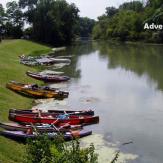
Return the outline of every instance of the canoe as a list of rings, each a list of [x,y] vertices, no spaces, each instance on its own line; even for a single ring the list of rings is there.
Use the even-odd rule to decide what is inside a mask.
[[[14,91],[21,90],[23,87],[23,89],[26,88],[40,89],[45,90],[54,91],[58,91],[58,88],[51,88],[48,86],[39,86],[36,84],[26,84],[14,81],[10,81],[10,82],[6,84],[7,89],[9,86],[9,88],[12,87],[12,89],[16,90]]]
[[[69,63],[72,61],[70,59],[62,58],[55,58],[48,56],[46,57],[44,57],[36,59],[34,60],[37,62],[41,65],[49,65],[57,63]]]
[[[61,133],[67,132],[71,130],[77,130],[82,129],[82,126],[80,125],[75,125],[63,124],[63,125],[59,127],[55,127],[54,125],[45,124],[35,125],[21,125],[17,123],[13,123],[9,122],[11,123],[0,123],[0,127],[6,130],[15,131],[20,131],[27,132],[27,130],[35,128],[37,131],[37,132],[41,133],[52,132],[56,131],[54,132],[63,132]]]
[[[47,65],[52,65],[58,63],[70,63],[71,61],[70,59],[64,58],[56,58],[52,56],[48,55],[37,56],[35,57],[31,56],[27,56],[21,55],[23,56],[19,56],[20,60],[20,63],[23,64],[31,66]]]
[[[60,91],[57,89],[51,88],[47,86],[41,86],[43,87],[36,85],[38,84],[24,84],[13,81],[12,81],[8,83],[7,82],[6,87],[9,89],[25,96],[29,96],[35,98],[67,98],[69,94],[68,92]]]
[[[3,130],[5,131],[0,131],[0,135],[4,136],[8,138],[12,139],[16,141],[22,142],[26,142],[26,140],[30,138],[31,139],[35,139],[39,136],[35,134],[29,134],[25,133],[22,131],[13,131]],[[66,132],[63,136],[64,139],[68,141],[69,140],[71,140],[77,138],[81,138],[92,134],[92,131],[80,130],[78,131],[70,132]],[[57,134],[56,132],[51,132],[53,133],[49,133],[45,134],[49,137],[48,138],[52,140],[56,138]]]
[[[49,116],[51,117],[47,116],[39,117],[29,114],[22,114],[24,115],[11,113],[9,115],[9,120],[21,123],[30,123],[37,124],[35,123],[43,124],[41,123],[47,124],[51,124],[55,122],[56,127],[57,126],[59,126],[63,123],[69,123],[71,125],[87,125],[99,123],[99,116],[79,116],[71,115],[65,118],[61,118],[60,114],[59,116],[53,116],[55,117]]]
[[[70,80],[70,77],[66,76],[52,75],[42,75],[38,73],[34,73],[29,71],[26,72],[27,76],[33,77],[32,78],[46,82],[62,82]]]
[[[75,111],[69,110],[49,110],[46,112],[42,112],[40,113],[47,116],[51,115],[56,114],[62,114],[66,113],[72,115],[87,115],[92,116],[94,115],[94,111],[90,109],[86,110]],[[23,110],[11,109],[10,108],[9,113],[24,114],[32,114],[37,115],[38,113],[38,111],[36,110]]]

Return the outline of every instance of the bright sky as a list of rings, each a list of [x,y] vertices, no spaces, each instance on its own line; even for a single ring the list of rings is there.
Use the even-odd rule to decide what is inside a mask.
[[[133,1],[131,0],[67,0],[67,2],[74,3],[75,3],[78,8],[79,8],[80,12],[80,16],[86,16],[90,18],[96,19],[97,17],[101,15],[105,12],[105,8],[109,6],[115,6],[117,7],[124,2],[129,1]],[[10,0],[0,0],[0,3],[4,5]]]
[[[105,10],[105,8],[111,6],[115,6],[117,7],[124,2],[128,0],[67,0],[68,2],[75,3],[79,9],[80,10],[80,14],[81,16],[85,16],[95,19],[99,16],[103,14],[104,14]]]

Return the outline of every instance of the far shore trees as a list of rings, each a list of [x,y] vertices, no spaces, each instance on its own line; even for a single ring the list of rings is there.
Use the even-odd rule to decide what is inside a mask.
[[[84,18],[78,16],[79,10],[74,3],[69,4],[66,0],[21,0],[17,1],[12,1],[8,2],[6,6],[6,11],[0,3],[0,35],[6,38],[22,38],[20,37],[26,38],[45,43],[55,45],[65,45],[69,44],[77,37],[90,37],[95,21],[86,17]]]
[[[163,25],[163,9],[162,0],[148,0],[144,5],[141,1],[136,1],[126,2],[119,6],[119,8],[109,7],[106,8],[106,10],[105,14],[99,17],[97,22],[93,30],[93,38],[96,39],[113,39],[123,41],[142,41],[158,43],[163,43],[163,32],[160,28],[156,28],[150,29],[144,28],[144,26],[147,22],[150,25],[154,24],[159,27]]]

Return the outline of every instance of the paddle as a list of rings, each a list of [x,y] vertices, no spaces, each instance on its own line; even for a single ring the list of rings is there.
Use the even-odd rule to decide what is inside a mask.
[[[60,131],[54,124],[59,121],[58,120],[57,118],[51,125],[56,131],[60,133]]]
[[[72,113],[68,113],[65,111],[64,110],[64,114],[71,115],[79,114],[81,113],[77,111]]]
[[[33,124],[34,123],[30,123],[33,130],[34,129],[36,133],[36,135],[39,135],[39,133],[36,128]]]

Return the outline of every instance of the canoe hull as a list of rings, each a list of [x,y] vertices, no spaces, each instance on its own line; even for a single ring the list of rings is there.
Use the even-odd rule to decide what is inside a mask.
[[[11,90],[24,96],[35,98],[56,98],[60,99],[67,98],[69,94],[68,92],[60,91],[56,89],[54,89],[47,87],[39,87],[37,86],[36,88],[31,86],[31,84],[24,84],[12,81],[12,82],[6,84],[6,87]]]
[[[67,76],[52,75],[41,75],[37,73],[33,73],[28,71],[26,72],[27,76],[33,77],[32,78],[46,82],[58,82],[56,83],[60,82],[64,82],[69,80],[71,79]]]
[[[72,117],[68,119],[58,119],[54,117],[55,118],[40,117],[42,118],[38,117],[26,115],[14,114],[10,113],[12,114],[9,114],[9,118],[12,122],[13,121],[21,123],[35,123],[33,124],[37,123],[41,124],[42,123],[47,124],[51,124],[55,122],[57,119],[57,124],[56,122],[55,125],[60,126],[60,124],[65,123],[63,124],[68,123],[71,125],[78,125],[82,124],[83,125],[87,125],[99,123],[99,116],[84,116],[80,117],[76,116],[74,118]]]
[[[48,115],[59,114],[64,114],[66,112],[67,114],[76,115],[85,115],[92,116],[94,115],[94,111],[90,109],[88,110],[77,111],[67,110],[49,110],[46,112],[42,112],[42,114],[48,116]],[[21,110],[11,109],[10,108],[9,113],[22,114],[31,114],[36,115],[39,113],[35,112],[32,112],[32,110]]]
[[[22,142],[26,142],[27,139],[36,139],[37,137],[37,135],[32,135],[34,134],[29,135],[24,133],[25,132],[19,131],[10,131],[6,130],[4,131],[0,131],[0,135],[1,135],[8,138],[12,139],[16,141]],[[79,131],[78,132],[76,135],[69,132],[65,133],[63,136],[64,139],[68,141],[69,140],[71,140],[77,138],[77,137],[80,138],[87,136],[92,134],[92,131],[88,131],[83,130]],[[56,138],[57,134],[58,133],[52,132],[54,133],[47,133],[48,138],[52,140]]]
[[[35,57],[29,56],[19,56],[20,60],[20,63],[25,65],[32,66],[37,66],[41,65],[46,66],[55,64],[60,63],[65,63],[70,64],[71,62],[71,60],[66,58],[56,58],[48,56],[39,56]]]
[[[33,129],[33,126],[29,125],[28,126],[22,125],[15,123],[0,123],[0,127],[6,130],[13,131],[20,131],[27,132],[27,130],[32,129]],[[54,127],[45,125],[37,125],[35,126],[34,126],[37,131],[37,132],[42,133],[53,132],[55,132],[53,131],[58,132]],[[78,125],[74,126],[65,126],[65,127],[63,126],[57,129],[61,132],[68,132],[70,130],[77,130],[82,129],[82,126],[81,125]]]

